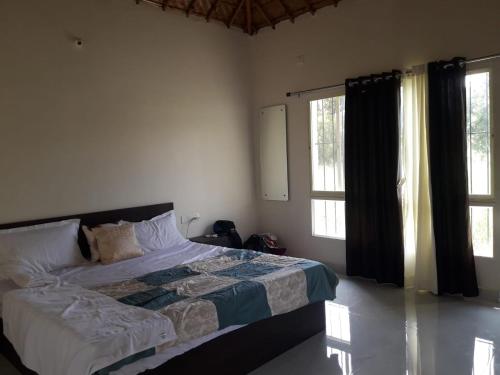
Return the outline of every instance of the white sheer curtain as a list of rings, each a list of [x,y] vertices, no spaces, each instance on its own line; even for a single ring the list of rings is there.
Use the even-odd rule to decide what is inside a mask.
[[[402,148],[401,152],[403,177],[402,192],[404,234],[405,256],[405,287],[412,287],[418,290],[426,290],[437,293],[437,279],[430,193],[430,181],[428,168],[427,119],[427,77],[425,66],[413,67],[413,73],[404,77],[402,81]]]
[[[427,74],[424,66],[412,68],[413,74],[405,76],[402,80],[402,122],[401,145],[401,166],[402,182],[401,186],[403,213],[405,260],[405,287],[437,293],[437,278],[430,193],[430,180],[428,167],[427,110]],[[423,375],[421,359],[426,358],[426,369],[425,375],[436,375],[435,362],[435,336],[437,329],[434,325],[435,321],[423,322],[418,319],[418,308],[415,301],[416,296],[413,292],[405,293],[406,333],[406,343],[407,375]],[[435,306],[426,306],[426,310],[438,308]]]

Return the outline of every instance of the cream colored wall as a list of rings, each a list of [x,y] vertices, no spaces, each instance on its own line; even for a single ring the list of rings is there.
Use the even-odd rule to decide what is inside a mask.
[[[263,30],[250,40],[240,32],[197,19],[122,0],[69,0],[23,1],[7,0],[0,3],[0,222],[169,201],[173,201],[179,214],[201,213],[202,221],[193,225],[192,234],[200,233],[217,218],[226,217],[234,220],[244,236],[258,229],[277,233],[293,254],[322,260],[342,270],[345,266],[345,242],[311,237],[311,225],[307,101],[313,97],[285,98],[287,91],[341,82],[346,78],[459,55],[477,56],[498,52],[500,3],[496,0],[482,0],[474,3],[464,0],[419,1],[399,0],[343,0],[337,8],[329,7],[297,19],[294,25],[286,22],[278,25],[277,30]],[[288,104],[289,179],[290,202],[259,201],[254,193],[253,162],[250,125],[259,107],[282,103]],[[477,259],[479,277],[482,288],[498,289],[500,280],[500,220],[496,220],[495,260]],[[72,36],[81,36],[85,41],[82,49],[73,48]],[[496,165],[500,165],[500,150],[496,150]],[[500,98],[498,83],[493,97]],[[500,118],[497,99],[495,117]],[[303,56],[304,64],[298,64],[298,56]],[[326,91],[316,97],[332,94]]]
[[[432,60],[461,56],[472,57],[486,55],[500,51],[500,2],[496,0],[484,0],[473,2],[466,0],[424,0],[420,1],[400,0],[343,0],[337,8],[329,7],[318,11],[315,16],[307,15],[296,20],[295,24],[285,23],[279,24],[276,31],[264,30],[258,33],[252,41],[252,51],[254,62],[254,114],[262,106],[285,103],[288,107],[289,185],[290,202],[259,201],[260,213],[260,230],[275,232],[289,249],[292,255],[314,258],[334,265],[339,270],[345,270],[345,241],[311,237],[310,176],[308,138],[308,102],[313,96],[286,98],[285,92],[342,82],[347,78],[425,63]],[[500,212],[497,206],[495,228],[496,242],[494,259],[477,259],[480,287],[500,290]],[[314,95],[318,97],[332,95],[331,91],[325,91]],[[304,63],[300,65],[298,56],[303,56]],[[497,197],[500,192],[497,172]],[[500,150],[497,146],[497,161],[500,154]],[[497,99],[495,111],[499,112]]]
[[[201,213],[201,221],[192,225],[191,234],[199,234],[217,218],[233,219],[244,235],[255,231],[254,186],[250,131],[248,37],[237,31],[172,12],[162,12],[153,7],[125,0],[4,0],[0,5],[0,222],[173,201],[178,214]],[[84,38],[84,48],[76,49],[72,43],[73,35]]]

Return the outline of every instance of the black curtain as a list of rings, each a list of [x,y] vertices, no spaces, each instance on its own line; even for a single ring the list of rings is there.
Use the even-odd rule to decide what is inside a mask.
[[[400,72],[395,72],[356,79],[347,79],[346,84],[345,127],[345,177],[346,233],[346,252],[347,274],[351,276],[358,276],[373,278],[382,283],[393,283],[399,286],[404,286],[404,255],[402,221],[398,190],[399,119],[400,115]]]
[[[441,61],[428,64],[429,85],[429,146],[433,220],[436,254],[438,293],[461,293],[465,296],[477,296],[478,292],[469,219],[466,149],[466,98],[465,79],[466,71],[464,58],[457,58],[447,62]]]

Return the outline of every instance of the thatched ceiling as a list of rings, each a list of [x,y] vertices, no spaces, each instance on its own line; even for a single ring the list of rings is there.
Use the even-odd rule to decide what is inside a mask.
[[[292,22],[299,16],[308,12],[313,14],[319,9],[326,6],[332,5],[336,6],[340,0],[136,0],[136,4],[145,3],[155,5],[166,11],[172,9],[184,12],[188,16],[197,16],[205,18],[207,22],[212,21],[217,21],[222,22],[228,27],[234,26],[240,28],[246,33],[251,35],[255,33],[260,29],[264,27],[270,27],[275,28],[276,24],[282,21],[288,20]]]

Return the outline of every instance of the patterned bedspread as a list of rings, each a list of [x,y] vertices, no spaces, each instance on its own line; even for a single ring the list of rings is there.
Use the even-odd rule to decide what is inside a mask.
[[[170,318],[174,325],[178,338],[176,342],[169,343],[168,347],[203,336],[232,325],[244,325],[279,314],[289,312],[311,303],[334,299],[338,278],[330,269],[321,263],[303,259],[266,254],[254,251],[229,249],[221,255],[144,275],[138,278],[99,287],[94,289],[123,303],[158,311]]]

